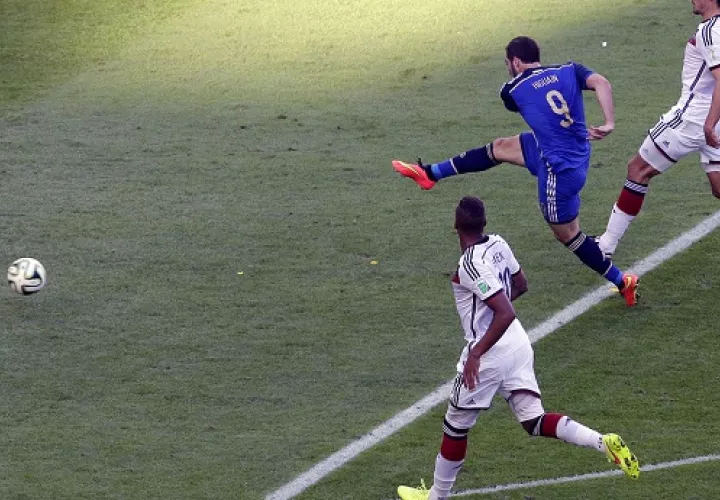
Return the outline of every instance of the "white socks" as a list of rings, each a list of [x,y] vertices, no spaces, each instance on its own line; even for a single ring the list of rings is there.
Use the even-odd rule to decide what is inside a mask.
[[[598,243],[601,249],[605,253],[614,253],[619,241],[626,231],[635,216],[629,215],[624,212],[617,207],[615,203],[610,216],[605,233],[600,237]]]
[[[464,460],[458,461],[450,461],[438,454],[436,459],[436,463],[434,477],[434,482],[429,495],[428,500],[444,500],[449,497],[451,491]]]
[[[557,424],[556,434],[558,438],[566,442],[585,447],[592,448],[604,453],[605,448],[602,439],[602,435],[596,431],[585,426],[564,415]]]

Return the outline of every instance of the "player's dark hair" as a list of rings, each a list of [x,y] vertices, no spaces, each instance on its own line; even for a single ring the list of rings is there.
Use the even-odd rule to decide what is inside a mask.
[[[519,36],[510,41],[506,47],[506,56],[508,60],[512,60],[513,58],[517,58],[524,63],[540,63],[540,49],[536,41],[529,37],[525,36]]]
[[[482,233],[486,225],[486,219],[484,203],[478,197],[466,196],[460,200],[456,208],[455,221],[455,229],[461,231],[469,233]]]

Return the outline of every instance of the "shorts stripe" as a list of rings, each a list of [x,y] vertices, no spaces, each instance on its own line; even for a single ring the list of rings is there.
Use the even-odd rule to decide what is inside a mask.
[[[648,134],[653,140],[663,132],[668,126],[666,122],[660,121],[656,126],[649,130]]]
[[[459,373],[455,379],[451,395],[450,401],[453,406],[457,406],[459,403],[459,394],[462,383],[462,377]]]
[[[652,129],[648,133],[653,140],[658,138],[660,134],[668,128],[677,128],[682,122],[682,118],[685,112],[696,95],[692,92],[684,105],[682,109],[676,110],[675,115],[672,119],[666,122],[662,120]]]
[[[657,124],[649,133],[652,139],[655,139],[667,129],[670,128],[677,128],[682,122],[682,115],[686,108],[683,108],[683,110],[677,110],[674,118],[667,122],[662,121]]]
[[[548,176],[546,186],[547,203],[546,204],[547,214],[549,222],[558,223],[557,206],[557,194],[556,190],[557,186],[557,177],[548,167]]]

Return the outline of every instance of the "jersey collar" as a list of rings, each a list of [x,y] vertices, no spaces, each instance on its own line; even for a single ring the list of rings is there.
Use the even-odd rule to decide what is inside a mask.
[[[700,24],[702,24],[711,21],[711,20],[720,18],[720,14],[717,14],[707,19],[702,21]]]
[[[475,246],[481,244],[487,243],[489,240],[490,239],[488,235],[482,235],[484,236],[477,241],[471,244],[470,246]]]

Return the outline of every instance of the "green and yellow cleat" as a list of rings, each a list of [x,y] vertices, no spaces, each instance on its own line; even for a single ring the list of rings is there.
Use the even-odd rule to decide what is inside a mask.
[[[402,500],[427,500],[429,497],[429,491],[426,487],[424,482],[421,478],[421,484],[420,488],[414,488],[406,486],[398,486],[398,494]]]
[[[602,440],[605,447],[605,452],[609,461],[614,463],[622,469],[629,478],[633,479],[638,479],[640,474],[639,461],[626,445],[620,436],[616,434],[610,433],[602,436]]]

